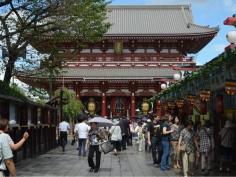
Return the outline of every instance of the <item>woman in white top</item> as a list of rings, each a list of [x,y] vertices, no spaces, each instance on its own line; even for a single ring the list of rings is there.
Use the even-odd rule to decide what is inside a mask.
[[[113,125],[109,131],[109,132],[111,136],[111,141],[114,146],[114,155],[118,155],[117,149],[118,151],[120,144],[121,139],[122,141],[122,136],[121,129],[119,125],[119,121],[115,119],[113,121]]]
[[[138,142],[137,140],[138,150],[139,152],[143,151],[144,147],[144,141],[145,139],[143,131],[142,122],[138,122],[138,125],[135,129],[135,131],[138,135]]]

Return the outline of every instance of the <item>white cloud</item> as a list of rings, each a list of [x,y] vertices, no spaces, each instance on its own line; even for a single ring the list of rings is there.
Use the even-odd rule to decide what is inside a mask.
[[[236,13],[236,5],[235,0],[223,0],[223,3],[225,7],[233,13]]]

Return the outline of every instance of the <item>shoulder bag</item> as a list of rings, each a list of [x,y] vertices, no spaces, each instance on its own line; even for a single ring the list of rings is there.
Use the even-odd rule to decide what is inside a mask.
[[[182,141],[180,145],[180,149],[179,150],[183,152],[187,151],[186,150],[186,145],[183,140],[183,136],[182,139]]]
[[[110,139],[116,128],[115,126],[111,134],[110,135],[109,140],[104,141],[99,144],[99,146],[101,150],[104,154],[106,154],[113,151],[114,149],[114,148],[113,144],[112,144]]]
[[[207,131],[205,127],[204,129],[204,133],[205,132],[209,140],[210,146],[209,145],[209,150],[208,151],[212,150],[212,142],[210,141],[212,141],[211,137]]]
[[[105,141],[99,144],[100,148],[104,154],[106,154],[113,151],[114,149],[114,147],[110,140],[106,140],[108,141]]]
[[[180,145],[180,149],[178,150],[182,151],[186,151],[186,144],[182,141]]]

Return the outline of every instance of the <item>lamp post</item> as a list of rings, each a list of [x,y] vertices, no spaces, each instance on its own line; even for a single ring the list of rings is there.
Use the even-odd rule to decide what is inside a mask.
[[[180,73],[175,73],[173,76],[173,77],[176,82],[180,80],[182,79],[180,78],[182,78]]]
[[[161,89],[164,90],[167,88],[167,84],[166,83],[162,83],[161,85]]]
[[[226,36],[227,39],[230,44],[230,45],[225,48],[225,51],[228,51],[232,49],[236,48],[236,31],[230,31]],[[224,22],[224,25],[228,25],[236,27],[236,15],[235,13],[232,17],[228,17]]]

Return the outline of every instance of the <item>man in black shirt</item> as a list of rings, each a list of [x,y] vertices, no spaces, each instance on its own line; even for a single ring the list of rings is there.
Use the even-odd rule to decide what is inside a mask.
[[[160,127],[161,122],[158,116],[155,120],[148,125],[148,143],[150,147],[151,145],[152,152],[153,164],[160,164],[162,155],[161,136],[160,138],[161,134]],[[156,156],[158,150],[158,160]]]

